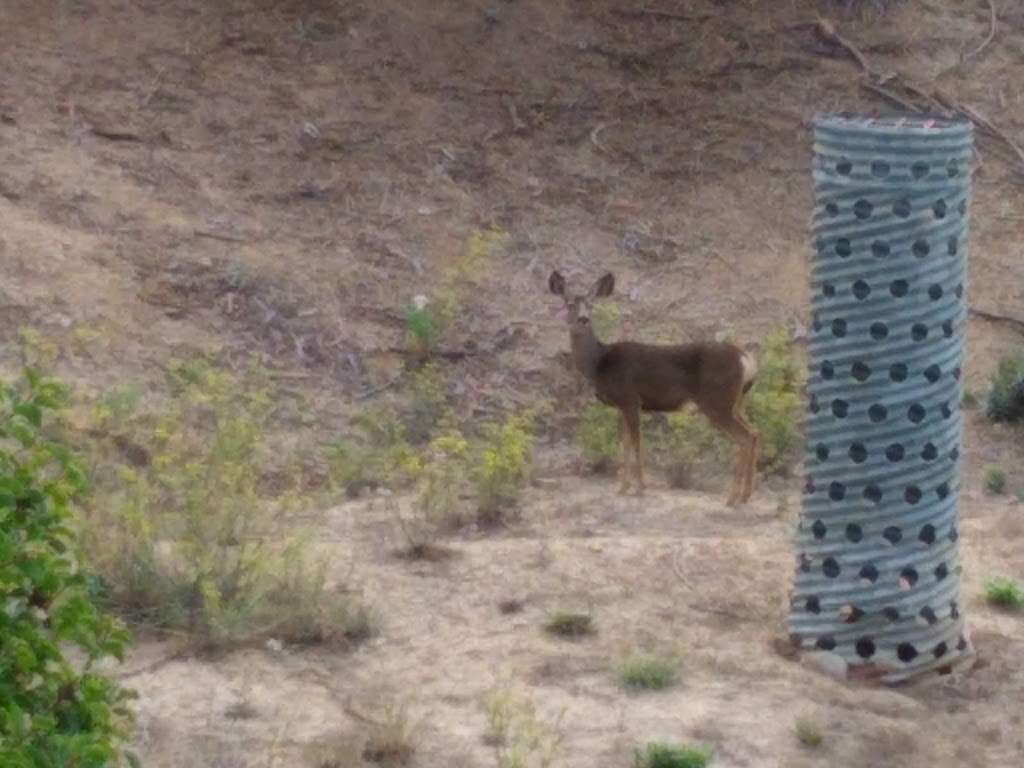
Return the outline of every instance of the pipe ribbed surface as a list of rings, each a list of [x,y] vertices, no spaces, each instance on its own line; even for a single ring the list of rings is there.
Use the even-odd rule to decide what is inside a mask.
[[[815,252],[811,281],[813,314],[809,354],[806,479],[797,538],[797,566],[788,626],[803,649],[833,652],[890,682],[954,664],[972,653],[959,604],[958,500],[961,435],[961,366],[966,319],[965,290],[972,137],[971,124],[919,118],[885,119],[830,116],[817,119],[814,126]]]

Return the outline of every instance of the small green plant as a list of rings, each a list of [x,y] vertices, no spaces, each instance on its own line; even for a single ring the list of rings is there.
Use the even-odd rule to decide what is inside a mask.
[[[669,688],[676,683],[678,674],[678,665],[676,659],[651,654],[642,653],[632,655],[625,659],[619,667],[619,678],[621,683],[625,688],[633,690],[661,690]]]
[[[795,723],[795,731],[798,741],[804,746],[812,749],[821,746],[824,741],[824,733],[821,727],[816,720],[808,716],[798,717]]]
[[[544,629],[549,634],[564,638],[577,639],[594,633],[593,617],[589,614],[575,612],[559,611],[550,615],[545,622]]]
[[[529,413],[508,416],[502,424],[492,423],[483,425],[482,436],[471,454],[469,473],[477,494],[478,520],[490,524],[499,521],[505,511],[515,506],[528,479],[532,463],[533,436],[531,432],[533,418]]]
[[[591,313],[591,323],[598,338],[606,342],[618,332],[622,319],[622,311],[620,306],[612,301],[602,301],[593,306]]]
[[[989,419],[996,422],[1007,422],[1012,423],[1024,420],[1024,353],[1000,359],[990,382],[991,387],[987,398],[986,413]]]
[[[994,495],[1001,495],[1005,493],[1007,480],[1005,472],[1001,468],[995,467],[991,467],[986,470],[984,478],[984,487],[987,492]]]
[[[789,467],[794,450],[800,441],[800,394],[802,385],[801,374],[803,368],[794,350],[789,334],[783,330],[777,330],[767,335],[762,342],[757,377],[746,399],[746,409],[752,424],[761,436],[759,465],[765,472],[783,472]]]
[[[489,726],[484,737],[485,742],[494,748],[497,768],[548,768],[557,756],[562,740],[561,722],[564,711],[559,716],[555,724],[550,726],[541,721],[531,699],[517,697],[509,690],[500,690],[492,693],[485,699],[484,708]]]
[[[962,404],[965,409],[973,409],[978,407],[979,403],[978,397],[972,390],[965,390],[962,397]]]
[[[67,392],[58,382],[27,370],[22,381],[11,384],[0,381],[0,604],[0,730],[0,765],[48,768],[62,766],[102,768],[124,764],[123,748],[131,722],[127,692],[94,668],[97,662],[107,657],[122,659],[129,637],[123,627],[97,610],[89,590],[89,576],[79,565],[71,523],[72,507],[85,491],[84,477],[70,449],[52,427],[54,413],[66,406]],[[76,653],[74,663],[64,655],[69,651]]]
[[[363,759],[369,762],[390,767],[410,765],[416,752],[416,727],[410,720],[407,707],[403,703],[390,699],[382,702],[376,715],[372,717],[362,715],[358,717],[367,726],[368,731],[362,754]]]
[[[634,768],[705,768],[711,759],[712,751],[708,748],[676,745],[664,743],[648,743],[645,748],[636,750]]]
[[[424,296],[424,301],[417,302],[405,310],[406,334],[408,342],[414,353],[422,359],[428,358],[445,330],[444,318],[439,314],[438,309],[427,301]]]
[[[985,586],[986,601],[990,604],[1009,611],[1019,611],[1024,609],[1024,590],[1014,580],[1004,578],[990,580]]]

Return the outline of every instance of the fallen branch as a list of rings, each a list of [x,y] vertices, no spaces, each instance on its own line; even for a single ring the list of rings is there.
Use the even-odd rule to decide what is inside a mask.
[[[714,14],[709,14],[689,15],[675,12],[652,9],[613,9],[612,13],[623,18],[638,19],[647,17],[661,19],[694,22],[701,22],[714,18]]]
[[[220,233],[208,230],[197,229],[193,231],[195,236],[218,240],[220,241],[240,243],[248,242],[247,238],[240,236],[223,233]]]
[[[366,391],[356,394],[353,399],[359,401],[369,399],[394,387],[402,380],[402,376],[398,376],[384,384]]]
[[[1014,317],[971,307],[969,310],[969,314],[991,322],[998,322],[1008,324],[1023,332],[1024,332],[1024,319]]]
[[[519,117],[517,108],[511,97],[506,95],[501,99],[509,115],[512,127],[514,133],[521,133],[527,126]]]
[[[971,106],[957,102],[936,88],[929,91],[894,73],[883,73],[871,67],[866,57],[854,44],[840,35],[829,20],[822,18],[815,24],[815,31],[822,39],[845,50],[857,63],[861,70],[861,87],[883,97],[912,113],[923,114],[936,110],[946,115],[960,115],[1001,143],[1013,153],[1019,162],[1017,172],[1024,173],[1024,150],[1001,129]],[[990,43],[989,39],[970,55],[976,55]],[[908,94],[909,98],[894,91],[893,85]]]
[[[978,47],[964,56],[961,63],[965,63],[966,61],[979,55],[990,45],[996,35],[997,25],[997,13],[994,0],[987,0],[990,13],[990,29],[987,37]]]
[[[846,50],[857,62],[864,73],[869,74],[873,73],[864,56],[857,47],[838,34],[833,23],[824,18],[820,18],[815,26],[816,32],[826,41],[840,46]]]
[[[112,141],[123,142],[142,142],[143,140],[138,134],[128,131],[113,129],[107,129],[95,126],[91,126],[91,131],[95,136]]]
[[[153,672],[171,663],[185,658],[188,654],[188,648],[186,646],[139,668],[116,673],[117,679],[125,679],[148,673]]]
[[[590,133],[590,140],[594,147],[601,151],[607,151],[607,148],[600,142],[599,137],[601,132],[611,125],[616,123],[619,121],[614,121],[611,123],[602,123],[595,127]]]

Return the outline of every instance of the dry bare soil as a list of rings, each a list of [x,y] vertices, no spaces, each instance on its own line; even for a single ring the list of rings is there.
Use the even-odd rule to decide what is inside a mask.
[[[1021,489],[1019,438],[970,411],[963,509],[964,602],[983,664],[973,671],[890,690],[842,685],[775,654],[792,566],[790,543],[799,479],[762,487],[746,510],[728,511],[715,496],[656,488],[644,501],[615,497],[608,481],[580,476],[570,436],[579,404],[562,358],[567,342],[543,287],[552,266],[587,281],[609,268],[618,274],[626,335],[691,339],[727,331],[745,340],[780,325],[800,333],[807,303],[810,119],[817,111],[886,109],[856,84],[856,64],[817,38],[808,22],[823,12],[880,67],[932,83],[996,121],[1012,136],[1024,136],[1024,5],[998,0],[997,34],[981,53],[958,65],[989,33],[988,4],[943,0],[870,3],[725,1],[650,4],[677,16],[644,13],[627,0],[336,0],[1,0],[0,22],[0,365],[13,372],[17,330],[33,326],[61,350],[56,369],[86,397],[122,381],[157,382],[168,358],[211,351],[228,366],[259,356],[314,406],[322,433],[340,433],[358,408],[393,395],[386,387],[401,368],[402,310],[416,293],[434,290],[473,233],[493,227],[509,233],[509,245],[472,278],[462,312],[445,340],[462,416],[484,416],[550,396],[564,404],[548,424],[521,521],[506,530],[456,536],[447,561],[411,563],[393,557],[398,537],[382,500],[368,497],[326,511],[319,544],[348,586],[359,589],[384,615],[382,635],[354,651],[249,649],[214,659],[161,660],[173,642],[142,641],[126,666],[140,695],[137,747],[147,767],[327,766],[313,749],[333,745],[336,765],[360,765],[361,713],[381,694],[398,696],[417,723],[415,766],[494,766],[481,700],[503,685],[533,698],[547,723],[563,712],[557,767],[628,766],[634,745],[655,738],[712,745],[717,766],[1018,766],[1024,764],[1022,619],[995,612],[981,600],[981,585],[992,574],[1024,575],[1022,507],[982,493],[982,467],[999,462],[1009,470],[1011,490]],[[1024,193],[1020,171],[996,144],[982,137],[973,211],[970,301],[988,313],[1024,317]],[[681,681],[665,693],[626,694],[614,678],[619,659],[637,649],[678,655]],[[969,329],[967,388],[980,393],[997,357],[1020,345],[1019,328],[974,316]],[[591,610],[597,634],[571,643],[550,638],[539,628],[550,611]],[[822,726],[826,742],[814,752],[798,744],[793,722],[808,713]],[[522,602],[519,613],[498,610],[509,599]]]

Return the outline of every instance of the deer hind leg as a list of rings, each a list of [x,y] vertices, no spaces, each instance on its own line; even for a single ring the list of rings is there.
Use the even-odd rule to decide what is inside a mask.
[[[736,506],[748,500],[752,493],[752,488],[759,437],[757,433],[739,413],[737,404],[737,410],[733,412],[727,425],[726,430],[737,444],[737,454],[733,489],[727,502],[728,506]]]
[[[747,433],[747,449],[743,485],[740,502],[745,502],[751,497],[760,443],[760,436],[739,411],[739,403],[735,416]]]
[[[751,464],[757,440],[756,434],[736,411],[737,405],[730,410],[722,411],[718,410],[707,413],[714,426],[731,437],[735,443],[737,448],[732,488],[726,502],[727,506],[736,506],[748,497],[747,490]]]

